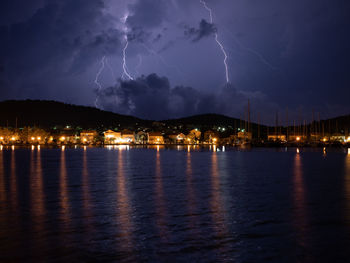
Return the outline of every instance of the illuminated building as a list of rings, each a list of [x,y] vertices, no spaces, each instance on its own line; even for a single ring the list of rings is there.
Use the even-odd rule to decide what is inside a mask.
[[[172,143],[181,144],[185,143],[186,137],[186,135],[182,133],[177,133],[179,134],[172,134],[168,136],[170,140]]]
[[[286,141],[286,135],[282,134],[269,134],[268,137],[268,141],[275,141],[273,142],[277,141],[284,142]]]
[[[82,143],[87,144],[91,144],[95,142],[98,135],[97,131],[91,130],[89,131],[82,131],[80,134],[80,139]]]
[[[77,143],[79,138],[76,135],[74,131],[66,129],[57,136],[56,137],[56,141],[61,144],[73,144]]]
[[[159,132],[152,132],[148,133],[148,143],[151,144],[164,144],[164,139],[163,135]]]
[[[304,142],[308,139],[307,138],[305,135],[299,134],[292,134],[294,135],[289,135],[289,141],[294,142]]]
[[[146,132],[142,131],[140,131],[136,133],[135,138],[135,143],[140,144],[146,144],[148,140],[148,136]]]
[[[243,141],[251,141],[252,139],[252,133],[250,132],[245,131],[243,130],[244,131],[239,131],[237,134],[237,136],[238,140]]]
[[[107,144],[116,144],[121,143],[122,139],[121,134],[121,132],[116,132],[112,130],[106,130],[108,131],[104,132],[104,143]]]
[[[330,137],[330,141],[333,142],[342,142],[340,143],[346,142],[346,138],[345,135],[343,135],[339,133],[334,133],[336,134],[332,134]]]
[[[219,143],[219,136],[218,132],[212,131],[213,130],[209,130],[204,133],[204,142],[208,144],[212,144],[217,143],[215,144]]]
[[[121,133],[122,140],[126,143],[134,143],[135,141],[135,136],[134,132],[133,132],[129,130],[123,130]]]

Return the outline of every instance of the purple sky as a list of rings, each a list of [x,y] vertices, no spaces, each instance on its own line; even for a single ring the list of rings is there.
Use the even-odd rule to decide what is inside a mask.
[[[283,120],[287,106],[291,118],[311,119],[313,109],[324,118],[350,113],[350,75],[347,71],[350,67],[350,16],[350,3],[345,0],[264,0],[205,0],[213,15],[213,24],[208,11],[199,0],[3,0],[0,4],[0,100],[11,99],[52,99],[70,103],[95,106],[103,109],[150,119],[164,119],[211,112],[221,113],[234,117],[243,118],[247,100],[251,99],[252,119],[257,120],[258,112],[265,122],[272,123],[278,110]],[[224,55],[219,42],[228,56],[227,63],[229,83],[226,83]],[[127,39],[129,44],[125,50],[126,58],[125,71],[123,75],[123,53]]]

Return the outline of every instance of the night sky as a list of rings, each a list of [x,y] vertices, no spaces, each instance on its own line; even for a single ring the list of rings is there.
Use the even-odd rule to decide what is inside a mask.
[[[312,110],[321,113],[321,119],[350,113],[350,15],[350,2],[345,0],[208,0],[202,3],[198,0],[32,0],[1,0],[0,7],[0,100],[11,99],[47,99],[97,107],[102,109],[149,119],[165,119],[204,113],[222,113],[229,116],[243,118],[246,105],[250,98],[253,120],[257,120],[258,112],[265,122],[273,122],[277,110],[283,119],[287,107],[291,118],[312,119]],[[226,81],[224,53],[226,51],[229,82]],[[205,5],[212,10],[212,24],[209,12]],[[123,50],[126,56],[123,71]]]

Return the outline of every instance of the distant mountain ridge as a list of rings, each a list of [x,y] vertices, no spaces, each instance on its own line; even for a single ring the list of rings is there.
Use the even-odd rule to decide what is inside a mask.
[[[0,126],[8,126],[15,127],[17,121],[17,127],[32,126],[39,126],[45,128],[50,128],[54,126],[79,126],[83,128],[91,128],[104,126],[133,125],[139,124],[146,125],[151,122],[131,116],[123,115],[101,110],[91,107],[73,105],[55,101],[39,100],[9,100],[7,101],[0,102]]]
[[[152,127],[153,122],[162,123],[173,126],[176,125],[184,125],[204,127],[206,128],[216,126],[246,127],[243,119],[242,120],[218,114],[204,114],[175,119],[164,120],[160,121],[146,120],[132,116],[124,115],[98,109],[93,107],[68,104],[61,102],[45,100],[7,100],[0,103],[0,126],[18,127],[35,126],[46,128],[71,126],[85,128],[83,129],[92,128],[130,128],[142,126],[145,127]],[[347,115],[321,121],[327,123],[332,123],[332,126],[339,126],[340,129],[349,127],[350,119],[350,115]],[[251,127],[253,131],[257,129],[258,124],[252,123]],[[264,124],[259,127],[266,127]]]

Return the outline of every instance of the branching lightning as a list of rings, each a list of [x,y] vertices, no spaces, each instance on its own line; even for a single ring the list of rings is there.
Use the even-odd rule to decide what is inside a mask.
[[[122,68],[123,66],[123,71],[122,78],[125,78],[126,75],[129,80],[133,80],[133,78],[129,72],[127,65],[126,58],[126,53],[129,43],[126,35],[125,38],[125,45],[123,49],[123,63]]]
[[[128,33],[128,29],[126,25],[127,17],[128,19],[128,14],[126,14],[121,20],[124,25],[123,30],[124,34],[124,38],[125,44],[123,50],[123,61],[122,66],[123,70],[122,79],[125,79],[125,75],[129,80],[133,80],[134,79],[129,72],[127,65],[127,61],[126,63],[127,58],[126,54],[128,47],[129,43],[127,33]]]
[[[229,79],[228,65],[227,62],[228,56],[223,45],[218,38],[218,34],[217,32],[214,34],[216,43],[217,43],[221,50],[224,56],[224,63],[225,69],[226,81],[228,84],[230,80]],[[201,0],[199,0],[199,1],[209,13],[210,21],[211,24],[213,24],[213,16],[211,8],[208,7],[205,1]]]
[[[174,69],[175,70],[176,70],[179,76],[180,77],[185,81],[184,73],[180,70],[180,68],[175,65],[170,65],[172,64],[167,63],[163,56],[162,56],[157,52],[146,45],[144,44],[142,44],[142,45],[148,53],[149,53],[157,57],[159,60],[165,67]]]
[[[95,101],[95,107],[98,108],[98,104],[99,92],[101,91],[102,87],[102,86],[99,82],[99,78],[101,74],[105,67],[105,61],[106,57],[104,55],[101,60],[101,66],[96,75],[94,83],[98,86],[97,93]]]
[[[250,53],[256,56],[260,61],[260,62],[264,64],[272,70],[277,70],[277,68],[270,63],[268,61],[262,54],[255,50],[246,46],[240,42],[237,38],[232,32],[227,29],[226,28],[225,32],[229,33],[238,46],[245,51]]]

